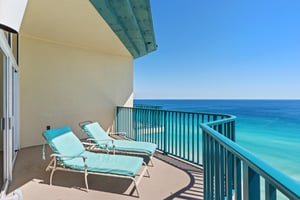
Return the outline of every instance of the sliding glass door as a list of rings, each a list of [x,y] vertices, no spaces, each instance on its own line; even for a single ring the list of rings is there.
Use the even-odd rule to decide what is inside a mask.
[[[2,171],[1,184],[3,185],[2,190],[2,194],[7,188],[8,184],[12,179],[12,174],[13,164],[16,154],[16,150],[18,149],[19,133],[19,123],[18,114],[19,110],[18,101],[18,81],[19,81],[17,60],[18,54],[18,35],[10,33],[0,30],[0,50],[1,71],[0,75],[2,76],[1,91],[1,97],[2,109],[0,109],[2,115],[1,122],[1,129],[2,135],[0,141],[2,141],[1,150],[2,155],[1,162]]]

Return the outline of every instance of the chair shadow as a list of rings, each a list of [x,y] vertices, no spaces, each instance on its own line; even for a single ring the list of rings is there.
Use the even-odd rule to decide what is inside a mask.
[[[39,146],[21,149],[18,154],[13,172],[13,177],[18,177],[12,181],[8,189],[8,193],[13,191],[32,181],[42,184],[49,185],[50,172],[46,172],[45,170],[50,160],[49,155],[52,153],[47,144],[45,149],[46,155],[46,160],[42,160],[42,146]],[[165,198],[167,200],[178,198],[179,199],[190,199],[199,200],[203,199],[203,169],[169,156],[156,152],[154,157],[164,162],[185,172],[189,176],[190,180],[189,184],[183,188]],[[136,191],[133,190],[133,184],[131,180],[122,178],[94,175],[90,174],[88,177],[89,189],[92,190],[117,194],[127,196],[136,197]],[[53,186],[59,186],[67,188],[73,188],[85,191],[84,175],[80,173],[75,173],[58,171],[54,173],[53,182]],[[147,157],[144,158],[148,163]],[[152,168],[151,164],[149,167]]]
[[[49,156],[51,152],[50,148],[46,145],[45,151],[46,153],[46,159],[44,160],[41,159],[42,155],[42,147],[40,146],[33,147],[21,149],[18,153],[13,173],[13,176],[18,178],[13,180],[8,189],[8,193],[9,193],[32,181],[39,182],[37,183],[42,184],[49,185],[50,181],[50,172],[45,170],[50,160]],[[97,175],[89,174],[88,177],[89,190],[94,190],[104,192],[120,194],[122,195],[135,197],[136,194],[132,180],[128,179],[121,178],[102,175]],[[59,186],[69,188],[73,188],[78,189],[87,192],[84,179],[84,174],[80,173],[75,173],[64,171],[55,171],[53,178],[53,186]]]
[[[160,160],[171,165],[172,166],[177,168],[183,171],[188,175],[190,179],[190,183],[185,187],[165,198],[165,200],[179,199],[196,200],[202,200],[204,199],[203,194],[203,169],[202,167],[198,167],[170,156],[161,153],[157,153],[156,152],[155,157]]]

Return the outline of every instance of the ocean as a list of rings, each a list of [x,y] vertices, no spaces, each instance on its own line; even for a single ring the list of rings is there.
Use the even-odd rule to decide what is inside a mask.
[[[258,157],[297,181],[300,182],[300,100],[134,100],[134,104],[144,105],[159,106],[166,110],[200,112],[220,113],[229,114],[236,116],[236,142],[240,145],[253,153]]]

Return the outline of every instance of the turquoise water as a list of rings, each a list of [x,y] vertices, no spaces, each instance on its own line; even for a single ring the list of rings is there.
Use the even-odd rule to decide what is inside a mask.
[[[135,100],[135,104],[155,105],[161,106],[165,109],[170,110],[182,111],[201,112],[223,113],[235,115],[237,117],[236,124],[236,139],[237,143],[255,154],[255,155],[294,179],[300,183],[300,100]]]

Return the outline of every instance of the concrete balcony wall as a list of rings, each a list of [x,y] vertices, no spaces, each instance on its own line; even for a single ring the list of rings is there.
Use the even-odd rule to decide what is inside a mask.
[[[42,133],[48,124],[52,127],[70,125],[80,138],[82,136],[77,123],[84,120],[98,120],[104,128],[110,129],[114,127],[115,111],[115,105],[132,105],[133,87],[133,59],[130,53],[89,1],[73,0],[29,0],[20,31],[20,140],[21,148],[43,143]]]
[[[131,106],[133,99],[133,60],[131,56],[120,56],[59,43],[29,36],[25,34],[21,34],[20,43],[20,105],[21,108],[20,113],[21,124],[20,131],[20,139],[21,147],[33,146],[43,143],[42,133],[48,125],[55,127],[66,125],[70,125],[74,131],[79,137],[83,136],[78,127],[78,122],[86,120],[94,120],[99,121],[104,128],[113,128],[115,117],[115,107],[118,105]]]

